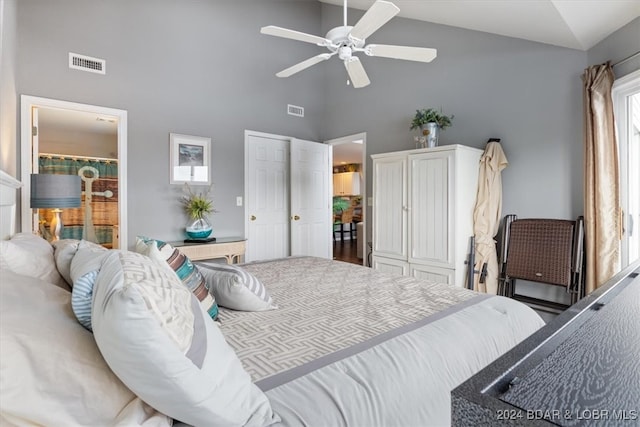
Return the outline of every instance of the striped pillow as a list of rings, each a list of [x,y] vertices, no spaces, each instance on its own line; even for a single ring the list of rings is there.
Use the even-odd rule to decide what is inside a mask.
[[[231,309],[245,311],[263,311],[276,309],[277,305],[273,301],[271,297],[264,286],[255,276],[238,266],[211,262],[198,262],[210,292],[215,296],[216,300],[220,305]]]
[[[72,289],[71,304],[73,312],[80,324],[90,331],[92,331],[92,321],[91,323],[93,289],[99,270],[95,270],[86,274],[75,281]]]
[[[197,298],[202,306],[212,319],[216,320],[218,316],[218,306],[214,297],[209,291],[202,275],[199,270],[188,257],[175,248],[163,241],[151,239],[146,237],[138,236],[136,244],[136,252],[146,255],[157,262],[168,266],[175,272],[182,282]]]
[[[94,284],[104,259],[111,252],[99,245],[82,240],[77,243],[77,249],[73,255],[69,267],[69,274],[72,284],[71,306],[73,312],[80,324],[90,331],[92,331],[92,314],[93,292]]]

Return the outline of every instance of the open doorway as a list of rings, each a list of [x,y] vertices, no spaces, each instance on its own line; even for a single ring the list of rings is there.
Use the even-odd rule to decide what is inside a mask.
[[[333,245],[333,259],[367,266],[366,211],[366,133],[359,133],[330,140],[325,142],[332,147],[332,179],[331,195],[333,202],[333,219],[332,223]]]
[[[54,217],[53,211],[58,210],[64,227],[58,238],[89,240],[109,248],[127,248],[126,167],[127,112],[123,110],[59,100],[21,95],[21,169],[24,186],[22,190],[22,231],[31,231],[48,239],[54,238],[47,230]],[[80,175],[82,182],[82,206],[64,209],[30,209],[31,188],[28,179],[32,174]]]

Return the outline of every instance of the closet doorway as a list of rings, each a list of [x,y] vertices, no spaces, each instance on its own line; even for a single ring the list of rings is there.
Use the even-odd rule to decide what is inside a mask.
[[[248,240],[245,261],[265,260],[290,256],[312,256],[329,258],[331,253],[329,227],[331,217],[329,192],[330,186],[329,149],[327,145],[316,142],[252,131],[245,131],[245,235]]]
[[[93,241],[112,248],[127,248],[127,211],[126,170],[127,112],[123,110],[32,96],[21,95],[21,174],[23,185],[21,193],[21,225],[23,232],[46,233],[47,229],[42,223],[49,220],[51,213],[43,209],[35,210],[30,208],[30,173],[83,174],[83,205],[79,208],[68,208],[61,213],[65,226],[60,237],[78,239],[88,235]],[[88,198],[86,189],[92,193]]]
[[[366,133],[363,132],[326,141],[324,142],[332,148],[331,171],[333,177],[330,195],[333,201],[333,219],[332,223],[333,243],[333,259],[367,266],[368,249],[366,231]]]

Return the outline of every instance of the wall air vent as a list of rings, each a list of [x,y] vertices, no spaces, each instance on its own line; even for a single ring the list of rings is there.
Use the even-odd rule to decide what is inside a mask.
[[[106,61],[102,59],[91,57],[69,52],[69,68],[84,71],[102,74],[106,74]]]
[[[299,106],[288,104],[287,109],[288,114],[291,115],[299,117],[304,117],[304,108]]]

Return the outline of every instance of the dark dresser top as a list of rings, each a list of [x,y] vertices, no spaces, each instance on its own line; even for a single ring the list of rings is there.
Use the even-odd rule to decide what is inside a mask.
[[[560,425],[564,426],[583,425],[640,425],[640,264],[636,263],[602,287],[570,308],[556,319],[452,392],[452,425]]]

